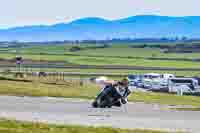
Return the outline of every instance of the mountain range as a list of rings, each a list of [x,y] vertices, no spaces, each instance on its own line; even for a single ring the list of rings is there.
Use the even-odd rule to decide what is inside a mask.
[[[138,16],[134,16],[122,19],[114,20],[108,20],[100,18],[95,17],[91,17],[79,19],[73,21],[68,23],[60,23],[48,26],[46,25],[42,25],[28,26],[18,27],[6,29],[0,29],[0,41],[31,41],[35,42],[40,41],[52,41],[75,40],[102,40],[116,38],[147,38],[178,37],[182,37],[184,36],[190,38],[200,38],[200,16],[176,17],[163,16],[147,15],[140,15]]]

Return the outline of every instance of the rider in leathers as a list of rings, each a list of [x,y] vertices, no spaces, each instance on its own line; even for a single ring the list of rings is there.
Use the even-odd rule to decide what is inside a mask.
[[[121,101],[119,101],[113,104],[115,105],[112,106],[116,106],[120,107],[122,103],[123,104],[126,104],[127,102],[127,98],[128,96],[131,92],[128,87],[128,80],[126,79],[124,79],[120,81],[105,81],[106,86],[104,90],[105,91],[111,87],[114,89],[118,89],[116,90],[120,93],[121,91],[122,98],[119,100]]]

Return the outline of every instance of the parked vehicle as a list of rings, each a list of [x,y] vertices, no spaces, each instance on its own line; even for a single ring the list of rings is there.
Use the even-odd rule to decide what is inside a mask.
[[[151,73],[147,73],[149,74],[145,74],[144,77],[143,82],[144,88],[152,90],[162,91],[166,91],[166,90],[168,86],[168,79],[171,78],[175,78],[175,75],[171,74],[165,74]]]
[[[175,75],[173,74],[162,74],[161,77],[162,78],[164,79],[175,78]]]
[[[170,78],[168,81],[168,86],[169,92],[176,92],[180,90],[180,89],[184,92],[192,92],[199,91],[200,89],[200,87],[198,83],[198,80],[197,80],[193,78]]]
[[[154,84],[159,84],[159,80],[161,76],[161,75],[157,73],[147,73],[149,74],[144,74],[143,77],[142,83],[143,81],[143,87],[146,89],[152,89]]]
[[[131,88],[132,86],[146,89],[156,91],[166,91],[164,92],[168,91],[168,79],[173,78],[175,78],[175,75],[174,74],[170,74],[166,73],[165,74],[153,73],[146,73],[148,74],[140,75],[128,75],[128,78]]]
[[[128,75],[127,80],[128,78],[129,84],[131,87],[143,87],[142,78],[143,80],[143,75]]]

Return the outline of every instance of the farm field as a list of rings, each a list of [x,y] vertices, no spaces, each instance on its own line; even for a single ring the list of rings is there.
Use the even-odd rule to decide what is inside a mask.
[[[22,55],[24,59],[41,60],[52,61],[64,61],[67,63],[78,65],[117,65],[132,66],[157,67],[179,68],[199,68],[200,62],[181,61],[175,61],[157,60],[138,59],[123,58],[111,57],[95,57],[81,56],[77,56],[69,55],[71,56],[65,55],[39,55],[25,54],[21,54],[21,57]],[[9,59],[13,59],[17,55],[13,54],[2,54],[1,52],[0,57],[0,58]]]
[[[46,45],[48,46],[43,45],[37,46],[33,46],[21,48],[0,48],[0,51],[9,52],[13,53],[17,52],[27,54],[54,54],[58,55],[69,54],[73,55],[98,56],[103,56],[110,57],[108,56],[115,57],[145,57],[164,58],[186,58],[188,59],[199,58],[200,54],[200,53],[177,53],[179,54],[173,53],[163,53],[161,49],[157,48],[131,48],[130,46],[133,45],[137,45],[135,44],[129,44],[131,45],[129,46],[128,44],[123,44],[113,45],[107,48],[95,48],[95,44],[86,44],[78,45],[64,44],[62,45]],[[82,48],[82,50],[74,52],[71,52],[70,50],[73,46],[77,46],[81,48]]]
[[[94,68],[86,69],[78,69],[68,68],[70,69],[62,68],[48,68],[48,66],[45,68],[25,68],[21,71],[32,72],[44,71],[47,72],[70,72],[83,73],[80,76],[76,75],[72,75],[69,77],[92,77],[89,73],[105,73],[115,75],[113,76],[109,76],[110,78],[119,79],[121,78],[121,75],[136,74],[141,74],[154,72],[159,73],[169,73],[174,74],[177,76],[181,76],[190,77],[194,76],[198,77],[200,74],[200,72],[191,70],[185,71],[178,71],[175,69],[184,69],[182,68],[191,69],[199,69],[200,62],[176,60],[162,60],[162,58],[169,58],[191,59],[200,57],[200,53],[189,53],[185,54],[179,53],[176,54],[172,53],[162,53],[160,49],[156,48],[130,48],[130,44],[116,44],[111,46],[107,48],[97,48],[98,45],[90,44],[77,45],[65,44],[60,45],[46,45],[32,46],[20,48],[0,48],[0,59],[14,59],[18,55],[22,56],[24,59],[29,60],[29,59],[34,60],[38,62],[43,61],[47,61],[49,62],[54,61],[58,61],[63,62],[64,66],[73,65],[79,66],[80,65],[94,65],[105,66],[103,65],[122,66],[146,67],[150,67],[163,68],[167,70],[141,70],[111,69],[92,69]],[[81,47],[81,50],[74,52],[70,52],[70,49],[75,46]],[[0,71],[4,72],[9,68],[2,68],[1,67]],[[157,60],[148,59],[149,58],[161,58]],[[176,70],[168,70],[165,68],[173,68]],[[0,65],[4,65],[6,64],[0,61]],[[15,68],[10,68],[11,70],[15,71]],[[174,45],[173,43],[168,45]]]

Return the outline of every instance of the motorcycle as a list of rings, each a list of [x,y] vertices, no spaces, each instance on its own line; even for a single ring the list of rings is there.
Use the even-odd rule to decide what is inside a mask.
[[[92,107],[97,108],[112,108],[110,107],[115,106],[119,107],[123,104],[127,104],[126,97],[131,93],[127,86],[126,90],[118,85],[116,86],[110,85],[106,85],[108,86],[105,86],[97,96],[93,103],[92,102]]]

